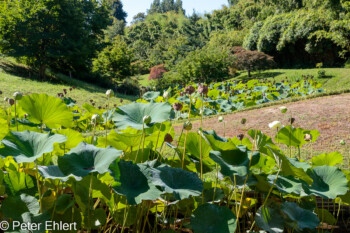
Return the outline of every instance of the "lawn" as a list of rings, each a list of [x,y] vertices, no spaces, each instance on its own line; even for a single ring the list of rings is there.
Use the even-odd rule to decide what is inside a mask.
[[[280,81],[286,79],[293,81],[299,80],[303,75],[311,75],[315,77],[318,81],[322,83],[324,88],[330,91],[337,91],[345,89],[350,89],[350,68],[321,68],[326,71],[326,78],[318,78],[318,69],[276,69],[253,73],[251,77],[257,77],[271,79],[269,80],[275,79],[276,81]],[[248,79],[247,72],[242,72],[233,79]]]
[[[1,97],[12,97],[14,92],[19,91],[24,94],[39,93],[45,93],[52,96],[57,96],[58,93],[63,93],[63,89],[67,89],[67,97],[71,97],[72,99],[76,100],[78,105],[80,106],[85,103],[87,103],[91,98],[96,103],[96,107],[101,106],[105,106],[107,98],[105,94],[106,89],[76,79],[72,79],[62,74],[54,75],[55,79],[50,81],[41,82],[33,78],[29,78],[29,74],[24,74],[22,69],[22,74],[6,73],[3,68],[4,66],[9,65],[8,61],[0,60],[0,89],[3,93]],[[120,99],[123,99],[123,104],[132,102],[138,98],[136,97],[117,94],[117,96],[111,99],[113,104],[121,105]],[[0,101],[0,106],[4,107],[5,103],[4,101]],[[77,88],[71,91],[70,90],[73,86]]]

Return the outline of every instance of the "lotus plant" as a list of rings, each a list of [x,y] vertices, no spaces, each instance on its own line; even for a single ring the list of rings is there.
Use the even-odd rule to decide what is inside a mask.
[[[15,113],[15,124],[17,128],[17,132],[18,130],[17,115],[17,101],[21,100],[23,96],[24,95],[20,92],[15,92],[13,95],[14,99]]]

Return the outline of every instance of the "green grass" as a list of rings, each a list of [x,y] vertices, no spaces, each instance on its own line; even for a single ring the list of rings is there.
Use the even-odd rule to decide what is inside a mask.
[[[8,59],[5,60],[0,58],[0,89],[3,93],[1,97],[0,106],[4,107],[6,103],[2,99],[6,97],[12,98],[13,92],[19,91],[24,94],[39,93],[45,93],[51,96],[57,97],[57,93],[63,93],[63,89],[67,89],[68,93],[66,97],[70,97],[77,101],[78,107],[85,103],[89,103],[92,98],[96,104],[95,107],[101,106],[105,106],[107,102],[107,98],[105,94],[106,89],[79,80],[73,79],[61,74],[52,74],[48,73],[52,80],[43,82],[39,81],[35,78],[29,78],[29,70],[26,70],[25,66],[16,64]],[[114,104],[120,105],[120,99],[124,100],[123,104],[132,102],[138,98],[136,97],[118,94],[110,100],[113,105]],[[72,86],[76,86],[76,90],[68,91]]]
[[[261,72],[252,73],[252,77],[266,78],[270,80],[274,80],[279,81],[288,78],[289,80],[294,81],[301,79],[301,75],[313,75],[319,82],[323,84],[323,88],[332,91],[337,91],[345,89],[350,89],[350,68],[321,68],[326,71],[326,76],[328,77],[322,78],[318,78],[317,75],[319,69],[277,69],[269,70]],[[248,79],[247,72],[242,72],[233,79]]]

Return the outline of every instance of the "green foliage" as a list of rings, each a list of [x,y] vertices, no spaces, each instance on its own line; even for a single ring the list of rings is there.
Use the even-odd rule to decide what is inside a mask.
[[[103,31],[109,23],[108,14],[108,9],[105,4],[94,1],[74,1],[64,0],[60,1],[50,0],[40,0],[36,1],[22,1],[18,2],[8,1],[0,1],[0,49],[4,54],[25,60],[27,64],[39,70],[40,76],[44,79],[46,68],[68,69],[78,72],[78,69],[87,69],[86,66],[100,46],[100,42],[99,38],[103,35]]]
[[[231,57],[228,56],[228,52],[224,50],[220,49],[215,50],[208,48],[203,48],[189,53],[184,60],[176,65],[176,69],[180,76],[183,81],[187,83],[191,81],[196,82],[208,83],[216,80],[221,81],[229,76],[229,71],[228,67],[231,62]]]
[[[132,75],[132,71],[133,71],[131,63],[132,63],[133,55],[132,51],[128,48],[125,42],[119,37],[117,37],[112,45],[106,47],[104,50],[99,53],[97,58],[93,62],[93,71],[98,72],[104,77],[111,80],[122,80],[127,77]]]

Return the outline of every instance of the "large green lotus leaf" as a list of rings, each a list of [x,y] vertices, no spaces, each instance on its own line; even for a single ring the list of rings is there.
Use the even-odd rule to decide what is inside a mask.
[[[53,148],[54,143],[62,143],[67,140],[66,136],[51,133],[45,134],[30,131],[16,132],[12,131],[2,141],[4,147],[0,149],[0,156],[3,158],[9,156],[13,156],[17,163],[30,162],[34,162],[37,158],[41,157],[44,153],[48,153],[53,151],[54,147]]]
[[[237,221],[236,217],[229,208],[225,207],[221,207],[216,205],[210,204],[204,204],[197,208],[193,213],[191,220],[191,225],[195,233],[234,233],[236,229],[237,225]]]
[[[245,176],[248,174],[250,166],[253,166],[259,162],[260,156],[258,152],[251,153],[246,147],[239,146],[238,149],[227,151],[220,152],[218,151],[211,151],[210,156],[214,161],[220,165],[221,169],[221,173],[225,176],[230,176],[234,175],[241,176]],[[252,155],[251,161],[250,163],[250,158]]]
[[[284,202],[281,206],[281,210],[287,215],[289,219],[286,223],[289,226],[295,230],[300,231],[301,231],[306,228],[310,229],[314,229],[318,226],[320,222],[316,214],[309,210],[304,209],[299,207],[296,203],[288,202]]]
[[[198,159],[200,159],[200,142],[201,138],[199,134],[190,132],[187,136],[186,145],[186,153],[190,154],[194,157]],[[202,150],[202,154],[203,164],[205,164],[210,167],[215,165],[215,163],[209,156],[209,154],[212,149],[205,139],[206,138],[202,138],[202,147],[201,145]],[[183,147],[185,138],[185,136],[182,136],[180,142],[179,140],[179,145]]]
[[[66,136],[67,138],[67,140],[65,142],[57,144],[54,145],[54,153],[57,155],[63,155],[67,152],[74,148],[80,143],[84,140],[82,134],[74,130],[70,129],[61,129],[53,132],[55,133]]]
[[[233,142],[232,141],[222,137],[218,136],[215,131],[203,131],[203,134],[204,136],[208,141],[210,145],[215,151],[219,151],[232,150],[237,148]]]
[[[11,218],[15,220],[20,220],[22,214],[26,212],[31,212],[29,213],[37,214],[38,213],[40,208],[38,200],[35,197],[24,194],[22,194],[18,196],[11,196],[5,199],[2,204],[1,209],[2,214],[9,218]]]
[[[334,152],[330,153],[326,153],[316,156],[315,156],[311,159],[313,167],[314,166],[324,166],[322,165],[334,166],[338,164],[343,164],[343,156],[338,152]]]
[[[276,142],[283,143],[288,146],[292,146],[297,148],[300,147],[300,148],[305,144],[309,142],[304,140],[305,134],[309,134],[313,136],[311,142],[315,142],[320,134],[319,131],[315,130],[305,130],[301,128],[296,128],[292,126],[287,126],[285,127],[284,127],[280,130],[279,131],[275,138]]]
[[[121,161],[117,161],[110,166],[110,168],[112,175],[115,179],[116,183],[112,185],[112,189],[117,193],[121,195],[125,195],[129,204],[132,205],[140,204],[144,200],[154,200],[158,199],[163,192],[156,187],[152,182],[151,177],[151,169],[148,165],[144,164],[134,164],[130,161],[119,160]]]
[[[32,194],[34,195],[37,191],[32,177],[22,172],[12,171],[14,170],[9,170],[5,175],[4,177],[4,181],[6,185],[6,194],[11,195],[15,196],[19,194],[17,193],[23,193]]]
[[[156,103],[152,102],[150,103],[134,103],[122,106],[117,109],[113,119],[117,128],[121,129],[125,129],[131,127],[135,129],[142,130],[143,127],[148,128],[152,126],[156,123],[161,123],[168,120],[170,116],[172,108],[168,103]],[[146,115],[150,116],[152,120],[150,124],[147,125],[143,123],[143,119]]]
[[[102,174],[108,171],[108,168],[112,162],[118,158],[123,152],[110,147],[108,148],[99,148],[81,141],[81,143],[77,147],[73,149],[68,153],[61,157],[58,157],[58,166],[62,173],[67,176],[72,174],[76,176],[84,177],[90,173],[97,172]]]
[[[28,115],[28,119],[32,122],[37,124],[44,123],[48,127],[52,129],[57,129],[62,126],[68,128],[72,126],[73,122],[73,114],[67,107],[61,99],[46,95],[47,94],[32,94],[23,97],[19,102],[19,104]]]
[[[268,150],[266,147],[267,145],[272,148],[277,148],[277,147],[273,142],[271,138],[264,134],[259,130],[250,130],[249,129],[248,134],[254,141],[255,139],[255,150],[259,151],[259,152],[264,154],[268,154]]]
[[[275,187],[281,192],[289,194],[293,193],[294,194],[301,195],[299,194],[303,193],[303,185],[307,185],[306,183],[291,176],[278,176],[277,181],[276,179],[276,175],[269,175],[267,178],[269,183],[272,185],[275,183]],[[276,184],[275,182],[276,180]]]
[[[272,208],[263,206],[261,207],[260,207],[255,216],[255,219],[257,226],[266,231],[272,233],[282,233],[284,230],[284,220],[282,215],[281,215],[280,211],[275,208]]]
[[[190,197],[191,196],[197,196],[201,195],[203,188],[203,184],[196,173],[186,171],[182,169],[178,168],[174,168],[167,166],[162,166],[152,169],[152,175],[151,179],[155,185],[161,187],[167,193],[173,194],[177,200],[182,200]]]
[[[326,209],[315,209],[315,212],[318,216],[321,221],[326,223],[330,225],[335,225],[337,223],[337,219],[334,217],[332,213],[331,213]]]
[[[141,133],[137,133],[117,132],[113,130],[108,134],[107,141],[107,145],[111,146],[117,149],[125,151],[129,148],[133,147],[137,149],[140,143],[142,134]],[[106,143],[106,138],[107,137],[103,136],[98,138],[97,142],[99,147],[105,147]]]
[[[295,167],[303,169],[305,172],[312,167],[309,163],[305,162],[299,161],[299,159],[295,158],[291,158],[287,157],[288,160],[291,164],[292,165]]]
[[[147,92],[143,95],[143,99],[147,100],[148,101],[154,100],[158,98],[160,96],[160,92],[156,92],[150,91],[152,92]]]
[[[285,176],[292,176],[300,179],[303,180],[309,184],[311,184],[313,181],[304,170],[293,165],[283,153],[279,150],[269,146],[267,146],[269,156],[275,159],[277,164],[280,164],[281,168],[281,174]]]
[[[313,183],[309,188],[309,194],[313,194],[313,195],[322,197],[328,199],[334,199],[338,196],[346,194],[349,189],[347,179],[345,175],[341,170],[336,167],[331,167],[326,165],[324,166],[319,166],[312,169],[308,171],[309,176],[313,179]]]
[[[72,174],[68,175],[64,175],[62,171],[60,170],[58,166],[54,166],[38,166],[38,170],[41,176],[46,179],[57,180],[61,180],[65,182],[71,177],[78,181],[82,179],[81,177],[75,176]]]

